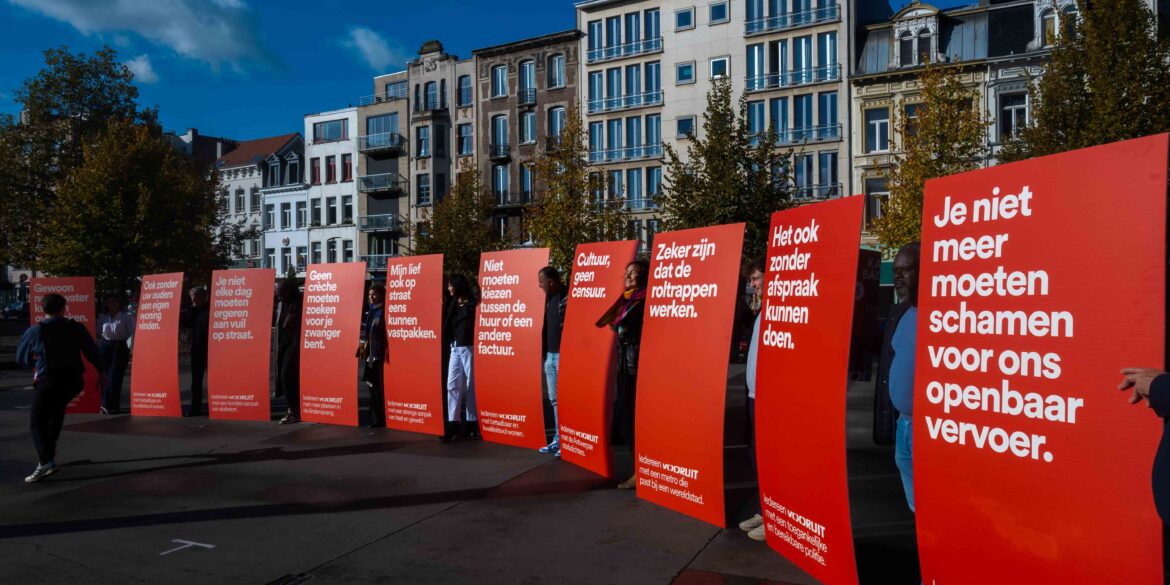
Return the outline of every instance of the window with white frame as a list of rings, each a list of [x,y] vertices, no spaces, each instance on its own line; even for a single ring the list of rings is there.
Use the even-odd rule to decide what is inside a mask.
[[[472,124],[458,124],[458,154],[461,156],[468,156],[473,154],[473,129]]]
[[[999,95],[999,110],[998,114],[999,130],[999,142],[1007,142],[1028,125],[1028,97],[1026,93],[1009,94]]]
[[[525,144],[536,143],[536,113],[531,111],[521,113],[520,120],[520,143]]]
[[[507,69],[506,65],[497,65],[492,68],[491,83],[491,97],[503,97],[507,95]]]
[[[420,206],[426,206],[431,204],[431,183],[429,174],[420,174],[416,176],[416,204]]]
[[[889,148],[889,108],[882,107],[865,110],[864,117],[866,125],[865,148],[865,153],[880,152],[887,152]]]
[[[726,78],[729,74],[729,57],[725,56],[710,59],[710,77],[714,79]]]
[[[430,150],[430,126],[421,126],[416,129],[416,157],[429,157],[431,153]]]
[[[458,83],[458,106],[463,107],[471,105],[473,95],[472,92],[472,83],[471,76],[467,75],[459,76]]]
[[[556,54],[548,58],[548,77],[547,81],[549,89],[564,87],[566,83],[565,70],[565,55],[561,54]]]
[[[551,137],[559,137],[564,129],[566,121],[566,109],[563,107],[554,107],[549,110],[548,115],[548,135]]]

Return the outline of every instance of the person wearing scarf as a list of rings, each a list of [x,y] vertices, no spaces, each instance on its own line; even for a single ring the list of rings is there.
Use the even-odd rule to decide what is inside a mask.
[[[634,457],[634,440],[637,366],[640,348],[649,265],[645,260],[637,260],[627,265],[624,278],[625,291],[597,322],[596,327],[608,326],[617,333],[618,343],[614,408],[610,442],[617,445],[626,445]],[[617,485],[618,489],[628,490],[636,487],[636,473]]]

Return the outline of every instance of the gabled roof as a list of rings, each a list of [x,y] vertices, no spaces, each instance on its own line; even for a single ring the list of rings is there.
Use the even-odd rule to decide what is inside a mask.
[[[239,142],[234,150],[224,155],[216,161],[216,168],[230,168],[255,164],[267,158],[281,149],[295,139],[299,137],[299,133],[292,133],[283,135],[246,141]]]

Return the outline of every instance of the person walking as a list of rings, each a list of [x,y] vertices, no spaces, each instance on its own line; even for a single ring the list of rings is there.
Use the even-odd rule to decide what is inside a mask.
[[[104,379],[106,372],[94,340],[83,325],[63,316],[66,308],[66,299],[58,294],[49,294],[42,299],[42,308],[47,318],[26,330],[17,347],[16,362],[23,367],[35,367],[34,389],[35,393],[30,416],[30,430],[38,458],[38,465],[24,481],[28,483],[36,483],[59,471],[55,462],[57,444],[62,430],[67,404],[83,390],[83,358],[91,363]]]
[[[540,453],[549,453],[560,457],[559,426],[557,408],[557,384],[560,348],[568,297],[559,272],[554,266],[547,266],[538,271],[538,285],[546,296],[542,335],[543,370],[545,378],[547,395],[552,409],[554,426],[553,438],[548,445],[539,449]]]
[[[299,392],[299,357],[302,311],[302,296],[296,281],[292,279],[286,279],[279,285],[277,293],[279,302],[276,325],[277,349],[276,393],[283,396],[287,405],[287,414],[279,421],[279,425],[300,423]]]
[[[204,378],[207,370],[210,317],[209,292],[205,286],[195,286],[188,291],[192,306],[182,312],[181,319],[181,326],[191,329],[191,342],[190,389],[191,397],[190,406],[183,416],[192,417],[206,415],[203,402]]]
[[[636,386],[637,370],[644,316],[646,289],[649,273],[649,264],[643,260],[636,260],[627,265],[623,280],[624,290],[614,303],[596,323],[597,327],[609,326],[617,335],[617,362],[611,440],[613,444],[626,446],[634,460],[634,471],[628,479],[616,485],[618,489],[627,490],[636,488],[635,422]]]
[[[105,311],[98,316],[98,332],[100,339],[100,353],[108,376],[102,387],[102,400],[101,413],[107,415],[120,414],[121,399],[125,372],[129,361],[130,341],[134,331],[134,320],[123,310],[120,295],[110,293],[104,299]]]
[[[459,273],[448,278],[448,290],[452,298],[447,317],[444,322],[445,336],[451,339],[447,389],[447,422],[444,433],[439,440],[443,442],[450,441],[460,434],[472,438],[478,437],[477,418],[473,372],[473,357],[474,333],[477,303],[468,279]]]
[[[358,352],[362,373],[370,393],[368,429],[385,427],[384,367],[388,357],[388,346],[386,334],[384,301],[385,297],[385,286],[380,284],[373,284],[368,293],[368,310],[363,329],[365,340]]]

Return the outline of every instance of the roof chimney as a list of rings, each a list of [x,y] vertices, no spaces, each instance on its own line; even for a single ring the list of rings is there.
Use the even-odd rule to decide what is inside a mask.
[[[222,140],[216,140],[216,158],[218,159],[223,157],[224,151],[224,144]]]

